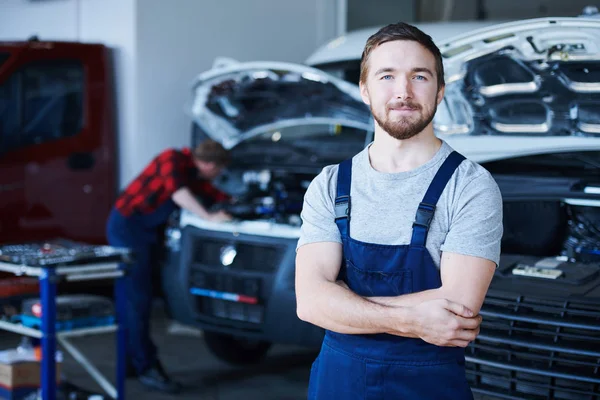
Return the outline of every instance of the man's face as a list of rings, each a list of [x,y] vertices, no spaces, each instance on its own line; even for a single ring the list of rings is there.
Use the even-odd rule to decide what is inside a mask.
[[[195,164],[201,176],[206,179],[212,180],[218,177],[221,173],[223,169],[222,167],[218,165],[214,162],[205,162],[198,160],[196,160]]]
[[[377,124],[392,137],[399,140],[409,139],[422,131],[430,124],[443,97],[444,91],[443,86],[438,92],[435,65],[435,57],[424,47],[417,42],[404,40],[396,40],[379,45],[371,52],[368,62],[368,73],[364,84],[360,84],[362,100],[369,106]]]

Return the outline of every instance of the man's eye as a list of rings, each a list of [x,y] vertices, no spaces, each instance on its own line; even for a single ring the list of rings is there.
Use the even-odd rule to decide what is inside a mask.
[[[421,75],[416,75],[415,78],[417,80],[426,80],[426,77]]]
[[[392,75],[385,75],[380,78],[383,80],[390,80],[392,77]]]

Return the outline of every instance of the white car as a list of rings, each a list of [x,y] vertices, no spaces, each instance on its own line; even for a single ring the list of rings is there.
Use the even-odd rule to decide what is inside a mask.
[[[434,119],[436,134],[461,153],[486,167],[495,177],[503,193],[505,219],[502,260],[482,309],[484,320],[479,338],[467,348],[468,376],[474,392],[501,396],[506,399],[600,399],[600,158],[600,19],[579,17],[535,19],[476,28],[467,23],[421,26],[436,39],[444,58],[447,85],[445,98]],[[361,100],[357,85],[360,57],[365,41],[376,29],[360,31],[335,40],[318,50],[303,66],[278,63],[220,61],[212,70],[200,75],[194,85],[190,112],[194,119],[194,141],[210,135],[232,150],[234,163],[218,184],[239,198],[235,204],[223,206],[237,218],[231,223],[210,223],[183,211],[167,231],[168,257],[163,273],[164,290],[173,318],[204,330],[206,343],[217,356],[234,363],[256,363],[274,342],[318,347],[323,331],[297,319],[294,289],[295,248],[301,223],[299,215],[306,186],[325,165],[338,163],[362,150],[373,138],[370,112]],[[454,29],[464,32],[452,38],[447,34]]]

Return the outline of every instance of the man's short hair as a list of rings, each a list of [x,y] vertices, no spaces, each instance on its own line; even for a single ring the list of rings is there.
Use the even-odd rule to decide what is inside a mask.
[[[227,166],[230,162],[230,155],[229,151],[224,148],[221,144],[213,140],[206,140],[201,143],[195,148],[193,153],[195,158],[200,161],[207,162],[213,162],[218,165],[222,167]]]
[[[420,44],[428,50],[434,56],[436,65],[436,71],[438,86],[438,90],[445,85],[444,76],[444,70],[442,58],[440,50],[435,44],[430,36],[414,26],[403,22],[388,25],[382,28],[368,39],[362,54],[360,69],[360,82],[364,84],[366,81],[368,73],[368,62],[370,54],[375,48],[384,43],[399,40],[403,40],[414,41]]]

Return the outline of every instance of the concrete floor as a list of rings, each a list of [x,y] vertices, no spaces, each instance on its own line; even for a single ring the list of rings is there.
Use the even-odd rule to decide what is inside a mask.
[[[184,391],[178,396],[164,395],[146,391],[135,379],[128,379],[127,384],[127,399],[162,400],[172,399],[189,400],[255,400],[287,400],[306,399],[307,388],[310,366],[317,354],[304,348],[285,346],[274,346],[265,361],[259,365],[245,368],[232,366],[222,362],[212,356],[204,345],[199,332],[173,333],[172,325],[166,319],[158,306],[153,319],[153,336],[159,349],[161,359],[168,372],[184,386]],[[106,334],[73,339],[70,341],[80,349],[111,382],[114,375],[115,339],[113,334]],[[78,386],[102,394],[101,389],[71,357],[65,354],[63,372],[68,381]],[[7,348],[17,345],[20,337],[3,331],[0,335],[1,348]],[[476,396],[475,400],[497,400],[488,396]]]

